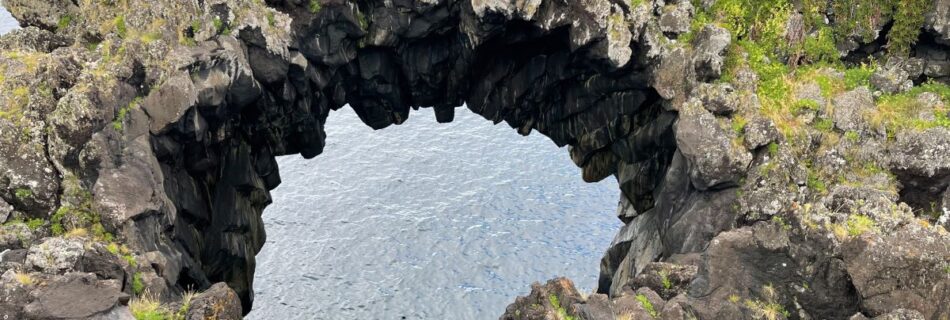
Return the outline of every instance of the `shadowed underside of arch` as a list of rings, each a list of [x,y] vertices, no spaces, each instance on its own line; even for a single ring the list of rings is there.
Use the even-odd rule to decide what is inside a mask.
[[[504,122],[525,136],[535,130],[568,149],[587,182],[614,177],[622,189],[617,215],[625,224],[603,258],[598,290],[608,307],[638,287],[649,287],[650,276],[663,278],[659,299],[704,319],[757,314],[753,306],[793,306],[816,317],[848,317],[856,312],[881,313],[895,308],[861,305],[878,292],[851,281],[864,275],[854,265],[858,255],[841,257],[838,240],[819,240],[824,231],[790,231],[779,216],[812,194],[798,190],[812,180],[793,153],[773,146],[784,140],[769,118],[740,118],[738,114],[755,109],[757,100],[735,92],[754,90],[755,75],[732,86],[712,83],[723,73],[724,56],[733,38],[727,30],[710,25],[697,31],[690,41],[676,41],[694,8],[686,0],[653,8],[625,1],[497,0],[293,1],[172,1],[100,3],[9,1],[10,10],[27,28],[2,39],[3,50],[20,50],[17,71],[43,83],[24,83],[50,91],[44,99],[34,88],[20,120],[0,122],[0,130],[24,132],[11,140],[24,160],[6,159],[5,165],[18,171],[5,177],[10,190],[29,185],[30,197],[4,194],[5,201],[23,216],[48,219],[51,235],[85,227],[94,231],[82,261],[95,261],[89,251],[126,257],[117,275],[78,263],[48,273],[75,269],[118,281],[121,291],[137,294],[136,280],[166,301],[176,299],[186,287],[205,288],[223,281],[239,295],[245,313],[251,309],[254,257],[266,241],[261,215],[281,177],[274,157],[291,154],[318,157],[325,145],[324,125],[329,112],[349,104],[365,124],[377,130],[406,121],[414,107],[433,107],[439,122],[451,122],[456,107],[463,105],[494,123]],[[598,310],[596,299],[574,301],[570,294],[554,290],[573,314]],[[943,167],[923,179],[939,195],[946,186]],[[950,249],[936,245],[927,263],[945,260]],[[931,318],[947,312],[946,308],[911,305]],[[762,172],[765,167],[787,172],[779,178]],[[532,293],[545,301],[551,284]],[[43,315],[43,308],[22,309],[29,316]],[[904,175],[916,180],[922,176],[909,168]],[[813,289],[795,291],[802,282]],[[110,243],[128,248],[112,251]]]

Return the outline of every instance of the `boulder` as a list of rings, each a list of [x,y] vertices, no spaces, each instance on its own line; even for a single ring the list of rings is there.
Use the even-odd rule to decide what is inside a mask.
[[[712,79],[719,78],[722,74],[722,69],[724,65],[725,53],[731,43],[732,37],[727,29],[711,24],[702,27],[704,28],[696,35],[695,44],[694,59],[693,63],[697,74],[701,79]]]
[[[233,290],[224,283],[216,283],[208,289],[192,298],[190,306],[184,319],[191,320],[215,319],[224,320],[238,320],[243,319],[242,313],[241,300]]]
[[[24,308],[24,312],[30,319],[71,319],[100,318],[113,312],[113,309],[124,303],[128,302],[129,297],[121,292],[119,283],[115,281],[101,281],[96,279],[95,275],[72,273],[54,281],[47,286],[41,288],[33,294],[37,297]]]
[[[909,90],[914,86],[914,81],[924,73],[925,61],[918,58],[909,58],[891,57],[885,63],[871,75],[870,82],[876,89],[888,94],[903,92]]]
[[[27,263],[35,269],[51,274],[58,274],[68,270],[76,269],[77,263],[82,256],[85,250],[82,242],[78,240],[59,237],[52,237],[46,239],[40,244],[30,247],[27,257]]]
[[[752,159],[751,154],[744,148],[737,147],[733,142],[734,132],[724,129],[715,117],[701,106],[699,102],[694,100],[684,105],[681,114],[674,127],[677,145],[680,151],[690,164],[690,176],[694,187],[701,190],[734,186],[745,173]]]
[[[928,319],[939,319],[950,316],[950,279],[947,275],[947,263],[950,259],[950,235],[932,231],[912,222],[893,232],[880,235],[869,233],[852,239],[843,246],[842,252],[845,265],[856,289],[862,298],[861,305],[866,314],[876,317],[901,309],[910,309],[919,311]]]
[[[768,145],[774,142],[778,142],[782,136],[773,122],[767,118],[763,117],[754,117],[745,126],[743,130],[744,138],[743,142],[746,148],[751,151]]]
[[[659,8],[660,17],[659,20],[660,29],[665,33],[676,35],[683,33],[688,32],[691,25],[691,18],[694,9],[692,5],[691,1],[681,0],[672,0],[671,2]]]
[[[833,101],[834,111],[832,117],[836,128],[845,131],[855,131],[859,132],[867,130],[870,127],[864,117],[866,112],[873,110],[876,107],[873,96],[870,91],[865,87],[860,87],[854,90],[846,92],[834,97]]]
[[[709,111],[716,115],[723,116],[732,114],[738,110],[740,104],[738,95],[733,87],[729,83],[715,84],[700,83],[694,92],[694,95],[698,96],[705,108]]]
[[[696,266],[688,265],[680,265],[662,262],[654,262],[646,265],[643,271],[635,277],[629,285],[634,288],[646,287],[659,294],[664,299],[671,299],[675,296],[686,293],[690,282],[693,280],[698,270]]]

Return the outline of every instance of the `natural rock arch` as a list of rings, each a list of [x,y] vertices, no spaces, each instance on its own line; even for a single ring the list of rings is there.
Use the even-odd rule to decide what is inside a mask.
[[[697,29],[689,42],[677,36],[690,30],[691,1],[649,2],[609,0],[455,1],[417,0],[371,1],[315,0],[222,1],[91,2],[7,0],[10,11],[28,28],[1,39],[0,48],[20,52],[6,68],[26,91],[25,110],[11,121],[0,121],[0,132],[22,132],[18,135],[4,135],[2,167],[17,169],[0,177],[3,201],[27,217],[42,217],[53,234],[82,226],[92,227],[98,240],[112,241],[106,230],[130,248],[129,258],[145,264],[122,264],[122,291],[133,291],[137,280],[170,300],[189,287],[206,288],[223,281],[239,294],[245,312],[251,309],[254,256],[265,242],[260,216],[280,178],[275,156],[299,153],[307,158],[319,155],[324,147],[323,125],[330,111],[349,104],[369,127],[378,129],[405,121],[414,107],[434,107],[439,122],[452,121],[454,109],[464,103],[477,114],[527,134],[536,130],[560,146],[569,145],[571,156],[589,182],[615,177],[622,191],[617,216],[626,224],[604,256],[598,291],[616,297],[625,295],[625,285],[645,286],[638,275],[657,276],[657,260],[700,266],[698,274],[687,272],[662,297],[703,318],[736,317],[754,312],[721,301],[748,297],[747,302],[797,306],[802,313],[834,318],[865,312],[874,315],[909,306],[935,318],[949,311],[940,306],[874,300],[881,295],[930,292],[931,288],[872,288],[860,248],[827,239],[827,229],[791,231],[778,213],[802,214],[797,201],[819,194],[801,190],[811,178],[793,153],[773,146],[783,138],[769,118],[739,119],[738,110],[757,110],[757,98],[735,92],[755,92],[756,74],[748,69],[736,73],[736,88],[718,82],[732,37],[727,30],[710,24]],[[947,165],[924,163],[901,167],[902,179],[928,190],[928,199],[945,194]],[[938,278],[940,259],[947,259],[950,248],[932,243],[918,244],[930,251],[914,263],[927,271],[894,277]],[[938,50],[949,36],[942,19],[929,19],[928,36]],[[932,232],[904,228],[914,216],[902,208],[889,228],[906,233]],[[112,277],[85,263],[66,268]],[[897,150],[911,150],[914,137],[897,140]],[[937,132],[924,142],[939,146],[947,140]],[[862,100],[871,93],[854,90],[846,100]],[[867,195],[832,195],[830,201],[845,201]],[[835,118],[836,130],[847,131],[848,120]],[[897,197],[884,192],[880,200],[896,206]],[[763,286],[772,278],[785,282],[778,289]],[[878,136],[866,127],[853,126],[870,139]],[[21,103],[19,97],[2,95],[7,103]],[[936,3],[936,12],[947,12],[945,1]],[[811,291],[798,291],[798,283],[811,284]],[[25,309],[32,316],[43,315],[42,309]],[[776,167],[791,174],[767,174]],[[108,250],[100,242],[90,252]],[[939,70],[929,78],[947,79]],[[893,256],[904,253],[877,248]]]
[[[521,21],[510,22],[502,13],[488,13],[502,20],[496,25],[469,26],[483,31],[471,36],[459,31],[466,25],[450,25],[475,13],[463,10],[431,22],[426,15],[416,21],[429,29],[404,44],[393,39],[403,36],[399,32],[418,32],[416,25],[398,26],[399,21],[379,29],[396,29],[373,44],[356,42],[375,35],[363,35],[356,7],[327,4],[313,17],[292,7],[276,8],[310,17],[312,25],[294,26],[302,30],[339,31],[350,36],[325,45],[296,39],[300,51],[288,50],[289,59],[267,51],[266,36],[256,29],[237,32],[235,47],[246,48],[246,56],[233,57],[226,44],[204,50],[225,53],[196,62],[189,79],[180,77],[184,88],[164,86],[143,101],[143,110],[151,117],[179,104],[178,117],[150,135],[163,171],[165,192],[180,214],[190,216],[173,230],[193,230],[202,237],[181,243],[200,243],[199,248],[186,248],[188,252],[202,251],[198,258],[202,271],[197,274],[186,266],[179,283],[203,285],[226,280],[249,303],[250,281],[253,277],[253,257],[264,241],[260,215],[269,200],[266,193],[280,182],[274,156],[298,153],[308,158],[319,155],[324,145],[323,125],[330,110],[349,104],[369,127],[378,129],[407,120],[412,107],[433,106],[440,122],[452,121],[454,108],[464,103],[474,112],[496,122],[504,121],[524,135],[536,129],[559,145],[572,145],[572,158],[585,169],[585,179],[599,180],[613,174],[621,156],[634,162],[632,176],[643,180],[662,175],[675,147],[670,131],[674,114],[663,108],[663,100],[650,86],[648,65],[613,61],[605,52],[630,50],[630,44],[610,44],[597,20],[552,22],[548,27]],[[571,34],[575,28],[589,28],[601,32],[601,38],[574,40]],[[365,12],[375,23],[393,17],[384,7],[381,13]],[[258,94],[260,100],[242,107],[238,101],[250,101],[231,92]],[[225,130],[224,139],[208,141],[207,134]],[[256,81],[222,83],[218,81],[245,77]],[[551,13],[571,7],[542,7]],[[625,145],[608,150],[616,140],[624,140]],[[648,197],[639,205],[646,207],[654,205]],[[177,234],[176,239],[188,239],[188,234]],[[655,149],[659,155],[641,156]],[[213,110],[238,108],[239,112]],[[644,132],[634,138],[636,128]],[[576,5],[572,10],[588,10]],[[658,117],[664,122],[651,124]]]

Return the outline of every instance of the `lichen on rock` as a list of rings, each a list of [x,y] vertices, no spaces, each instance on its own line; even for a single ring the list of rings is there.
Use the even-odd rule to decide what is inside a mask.
[[[565,278],[532,287],[532,293],[509,306],[502,318],[737,318],[804,319],[918,316],[936,320],[949,315],[946,303],[950,207],[950,132],[950,63],[946,0],[815,2],[811,1],[423,0],[390,2],[250,0],[177,1],[60,1],[6,0],[5,5],[24,28],[0,37],[0,249],[3,299],[0,316],[36,318],[148,314],[237,317],[252,308],[254,258],[266,238],[260,216],[280,178],[276,155],[318,156],[326,146],[324,127],[329,111],[350,105],[366,125],[378,129],[405,122],[414,107],[434,107],[439,122],[449,122],[461,104],[495,123],[505,122],[521,134],[540,133],[567,149],[587,182],[615,177],[622,192],[617,215],[625,224],[603,256],[598,292],[585,298]],[[83,289],[96,292],[87,307],[61,311],[55,303]],[[193,313],[184,301],[189,289],[210,290],[195,300]],[[223,311],[207,307],[220,297],[225,304]]]

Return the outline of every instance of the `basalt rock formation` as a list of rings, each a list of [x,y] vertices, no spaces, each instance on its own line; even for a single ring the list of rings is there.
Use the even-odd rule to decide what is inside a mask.
[[[503,319],[569,318],[830,319],[873,317],[945,319],[950,315],[950,189],[950,88],[950,0],[910,1],[918,7],[885,4],[865,23],[850,24],[835,5],[812,11],[808,1],[773,4],[783,14],[762,24],[751,10],[730,21],[725,8],[743,10],[742,1],[496,0],[341,0],[68,1],[5,0],[5,5],[24,28],[0,37],[0,222],[1,316],[32,319],[130,316],[142,313],[142,300],[181,301],[186,290],[209,291],[167,310],[146,310],[170,317],[236,317],[236,307],[249,311],[253,300],[254,257],[266,239],[260,216],[280,178],[275,156],[294,154],[315,158],[325,147],[324,125],[330,111],[349,105],[369,127],[379,129],[404,122],[414,108],[432,107],[440,122],[449,122],[460,105],[526,135],[535,131],[568,148],[587,182],[614,177],[622,190],[617,214],[625,224],[604,256],[597,293],[584,297],[564,278],[539,286],[506,309]],[[777,55],[750,42],[769,40],[803,48]],[[79,308],[63,303],[73,292],[90,301]],[[791,70],[821,60],[840,64]]]

